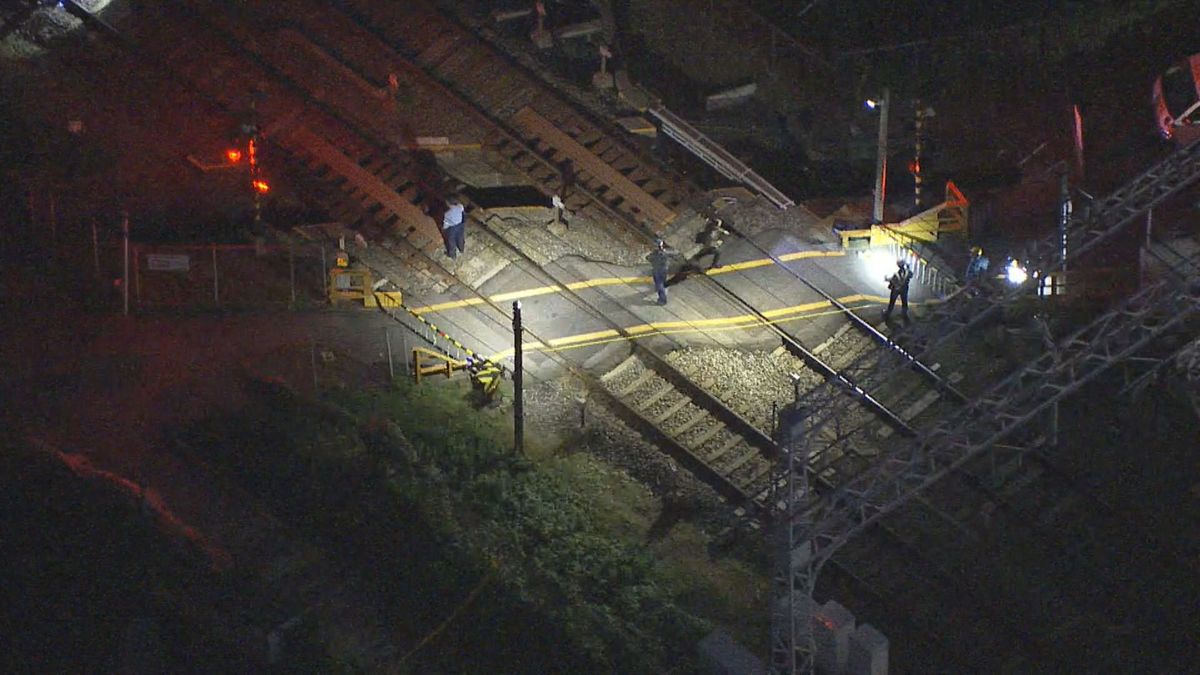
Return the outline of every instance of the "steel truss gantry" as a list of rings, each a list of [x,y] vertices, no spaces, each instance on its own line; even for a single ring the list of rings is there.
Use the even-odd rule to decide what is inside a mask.
[[[802,638],[811,627],[811,593],[822,565],[843,545],[868,526],[892,512],[932,484],[987,451],[1000,452],[1000,444],[1057,403],[1152,342],[1200,314],[1200,275],[1193,274],[1181,285],[1177,279],[1165,279],[1138,292],[999,383],[968,404],[914,438],[897,438],[884,455],[868,469],[820,496],[803,488],[791,491],[792,500],[782,515],[792,552],[785,560],[790,590],[800,598],[787,598],[797,615],[791,618],[792,635]],[[775,657],[789,652],[772,640],[773,672],[806,672],[802,664],[811,663],[812,655],[793,657],[786,662]],[[848,452],[857,440],[865,440],[866,424],[838,435],[832,455]],[[807,427],[804,445],[810,448],[821,435],[819,423]],[[803,655],[812,641],[795,639],[789,650]],[[1002,446],[1005,452],[1022,453],[1030,449],[1019,443]],[[810,456],[810,471],[820,474],[823,462]],[[799,448],[794,455],[804,458],[808,452]]]
[[[783,413],[779,431],[780,441],[785,453],[781,460],[785,474],[776,484],[780,492],[775,501],[784,511],[778,522],[779,527],[772,529],[771,552],[776,564],[771,585],[771,650],[769,667],[773,673],[805,673],[813,671],[815,654],[814,636],[811,623],[814,588],[806,584],[815,581],[815,575],[797,577],[795,571],[804,561],[795,558],[798,546],[803,543],[812,525],[800,510],[809,491],[806,432],[807,416],[801,408],[794,406]]]
[[[855,535],[963,464],[990,450],[1065,397],[1200,312],[1200,259],[1179,257],[1170,264],[1175,273],[1133,295],[929,429],[912,438],[892,437],[868,470],[854,474],[841,461],[875,454],[882,444],[854,406],[846,406],[846,396],[859,399],[870,395],[910,362],[928,359],[934,349],[995,316],[1026,294],[1017,289],[994,295],[975,294],[969,286],[948,299],[917,325],[894,339],[897,344],[874,349],[843,369],[844,378],[828,380],[796,402],[796,408],[811,411],[802,451],[789,453],[785,485],[796,486],[795,472],[805,474],[804,489],[788,489],[781,507],[789,554],[783,557],[776,578],[787,580],[786,596],[774,595],[773,602],[785,598],[794,616],[784,618],[774,606],[771,669],[776,673],[812,672],[811,633],[812,592],[820,569],[830,556]],[[1061,231],[1054,233],[1027,250],[1036,269],[1052,269],[1074,260],[1120,232],[1142,214],[1200,178],[1200,144],[1183,147],[1106,198],[1075,214],[1067,225],[1065,248]],[[818,495],[807,489],[809,474],[834,482],[838,487]],[[808,470],[796,468],[794,453],[804,458]],[[1007,451],[1025,452],[1019,443]],[[910,345],[915,356],[899,345]]]
[[[903,504],[913,495],[1018,431],[1021,427],[1110,368],[1200,313],[1200,276],[1192,274],[1182,285],[1177,279],[1165,279],[1143,289],[1069,337],[950,416],[911,439],[903,439],[874,466],[796,512],[796,517],[812,524],[804,540],[814,560],[821,561],[856,532]]]
[[[1029,293],[1026,288],[1011,288],[988,294],[978,293],[969,285],[932,307],[928,315],[894,337],[891,344],[869,350],[840,371],[846,380],[856,383],[857,387],[846,387],[833,380],[811,391],[803,405],[819,419],[837,412],[845,404],[840,395],[847,393],[856,397],[879,390],[893,375],[915,362],[930,362],[933,351],[970,329],[992,320]],[[1067,227],[1066,263],[1077,259],[1122,231],[1147,211],[1200,178],[1200,145],[1199,141],[1177,151],[1109,196],[1075,212]],[[1062,235],[1057,230],[1030,246],[1026,252],[1035,269],[1059,269],[1064,264]]]

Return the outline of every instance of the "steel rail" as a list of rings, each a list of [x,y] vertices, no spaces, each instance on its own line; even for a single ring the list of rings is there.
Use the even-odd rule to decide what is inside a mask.
[[[1065,259],[1062,254],[1062,238],[1059,232],[1050,233],[1030,248],[1035,269],[1052,269],[1062,263],[1074,261],[1120,232],[1147,210],[1200,179],[1200,140],[1176,151],[1132,180],[1109,196],[1093,203],[1089,209],[1074,213],[1068,225],[1068,244]],[[915,358],[925,358],[941,346],[988,321],[994,320],[1000,312],[1027,296],[1027,291],[1018,287],[983,296],[960,291],[935,308],[930,316],[892,338],[897,343],[921,345]],[[845,368],[855,377],[877,387],[891,379],[902,364],[892,351],[874,350],[862,355]],[[809,406],[817,416],[829,414],[829,396],[824,396],[825,405],[814,404],[825,392],[814,391]]]
[[[802,345],[789,333],[773,323],[758,309],[719,281],[706,276],[721,293],[759,318],[763,326],[778,336],[790,351],[803,359],[808,365],[825,378],[839,381],[845,386],[858,391],[859,400],[888,425],[904,435],[915,435],[915,430],[871,393],[864,390]],[[563,293],[574,298],[579,307],[589,306],[592,315],[608,324],[625,337],[631,337],[600,310],[591,306],[565,282],[550,274],[523,251],[494,230],[485,222],[474,219],[478,227],[493,234],[512,253],[520,257],[555,284],[564,289]],[[415,70],[425,74],[427,79],[444,94],[497,127],[511,143],[520,144],[532,157],[541,155],[527,145],[516,133],[510,132],[502,121],[466,101],[442,81],[433,77],[425,69],[413,66]],[[834,297],[802,277],[803,282],[864,327],[878,339],[887,339]],[[353,13],[343,11],[344,15],[371,35],[380,36],[363,24]],[[623,220],[634,234],[646,237],[645,233],[628,220],[629,215],[622,213]],[[333,56],[346,67],[362,75],[361,70],[347,59],[336,55]],[[321,41],[312,38],[310,31],[293,26],[315,45],[322,46]],[[739,417],[735,424],[745,427],[750,423]],[[765,447],[760,440],[767,436],[756,429],[760,447]],[[932,370],[924,369],[928,376],[941,380]],[[783,265],[782,261],[771,255],[777,264]],[[772,443],[771,453],[777,452]],[[954,392],[953,388],[947,385],[949,391]]]
[[[1161,283],[1147,288],[1111,312],[1073,334],[1063,343],[1079,350],[1064,360],[1049,354],[995,386],[974,406],[949,419],[875,465],[873,469],[803,509],[807,517],[814,519],[808,540],[817,548],[815,555],[826,558],[862,528],[882,518],[919,492],[1013,433],[1053,403],[1069,395],[1104,371],[1108,366],[1133,353],[1200,310],[1200,292],[1191,297],[1169,284]],[[1150,308],[1165,306],[1172,310],[1167,316],[1154,316]],[[1105,352],[1094,357],[1093,349],[1101,348]],[[1134,323],[1127,327],[1122,320]]]
[[[717,469],[709,465],[680,443],[658,430],[648,430],[644,424],[638,424],[639,429],[652,435],[669,454],[724,496],[757,512],[758,508],[753,495],[748,495]],[[743,438],[768,458],[773,441],[730,408],[705,391],[705,396],[699,400],[691,395],[687,398],[722,422],[727,429]],[[551,360],[588,384],[591,389],[613,405],[621,418],[630,421],[641,418],[637,412],[611,394],[596,378],[556,352],[545,352]],[[507,310],[469,286],[460,282],[459,287],[475,300],[475,304],[483,304],[504,318],[511,318]],[[497,236],[498,241],[533,267],[535,272],[556,283],[557,279],[538,266],[533,260],[508,241]],[[684,375],[659,356],[648,351],[654,358],[656,372],[668,371],[672,381],[688,381]],[[228,39],[237,51],[248,53],[251,59],[276,77],[276,71],[260,61],[258,57],[232,39]],[[316,101],[287,77],[278,77],[298,95],[311,104]],[[338,118],[337,122],[358,135],[364,135],[352,125]],[[679,388],[685,394],[704,391],[695,384],[687,389]],[[416,251],[431,264],[440,267],[440,263],[423,252]],[[550,344],[532,331],[525,328],[530,337],[544,344]],[[584,302],[602,318],[606,315]],[[182,8],[187,14],[196,14],[191,8]],[[494,236],[490,229],[481,223],[480,227]],[[212,26],[202,15],[199,20]],[[582,299],[572,291],[577,301]],[[608,325],[617,326],[607,319]],[[365,214],[367,207],[360,207]]]

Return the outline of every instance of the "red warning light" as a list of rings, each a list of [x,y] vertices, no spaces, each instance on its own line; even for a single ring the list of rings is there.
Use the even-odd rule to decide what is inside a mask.
[[[269,192],[270,188],[269,184],[265,181],[256,179],[252,181],[252,185],[255,190],[260,193],[265,193]]]
[[[242,154],[240,150],[234,149],[230,149],[225,152],[227,160],[231,163],[237,163],[240,161]]]

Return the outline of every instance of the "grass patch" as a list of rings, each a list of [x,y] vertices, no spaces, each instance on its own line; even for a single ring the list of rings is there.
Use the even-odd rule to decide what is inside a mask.
[[[564,455],[532,438],[532,460],[512,455],[511,424],[505,411],[472,409],[457,382],[418,387],[403,383],[386,393],[364,393],[346,389],[335,392],[336,406],[308,401],[279,384],[255,382],[251,406],[236,416],[208,420],[186,430],[179,441],[209,458],[233,478],[267,499],[283,517],[339,551],[390,610],[390,620],[411,639],[403,665],[414,672],[685,672],[694,668],[694,645],[711,627],[710,619],[740,623],[762,580],[739,563],[708,561],[705,538],[697,529],[675,528],[651,542],[647,536],[660,512],[651,494],[622,474],[583,454]],[[747,635],[767,630],[755,624]],[[766,613],[755,605],[753,616]]]

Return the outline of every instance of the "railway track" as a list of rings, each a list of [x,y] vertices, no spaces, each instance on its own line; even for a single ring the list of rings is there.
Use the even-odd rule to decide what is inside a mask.
[[[335,120],[306,111],[301,114],[293,114],[274,126],[273,138],[303,167],[337,187],[342,196],[338,212],[393,253],[399,247],[408,257],[401,261],[411,264],[414,256],[430,257],[440,245],[427,232],[410,228],[404,232],[409,246],[398,246],[387,237],[397,222],[418,220],[424,215],[413,213],[422,206],[395,199],[388,191],[389,182],[405,184],[412,196],[421,197],[424,185],[402,178],[410,169],[373,144],[344,129],[334,128]],[[692,453],[689,464],[709,476],[710,481],[719,484],[724,495],[748,497],[750,503],[760,507],[767,491],[769,454],[754,461],[740,455],[728,461],[724,453],[714,458],[721,466],[697,465],[708,452],[684,448]],[[303,58],[296,65],[288,62],[292,49],[279,50],[251,45],[247,48],[300,87],[304,70],[314,66]],[[231,20],[220,15],[208,15],[221,29],[228,31],[233,41],[250,42],[256,32],[251,23]],[[510,242],[495,238],[493,249],[506,250],[510,260],[527,256]],[[794,344],[825,377],[835,377],[837,371]],[[360,124],[369,125],[371,114],[352,109],[344,114]],[[324,84],[319,81],[307,87],[309,96],[314,97],[323,92]],[[289,35],[286,40],[293,48],[306,39],[302,36]],[[305,52],[314,55],[315,43],[307,42]],[[328,142],[313,130],[317,129],[336,140]],[[571,294],[581,307],[588,304],[577,294]],[[766,436],[758,431],[760,451],[767,447],[760,439]],[[550,281],[565,287],[563,280],[550,276]],[[388,265],[389,274],[402,274],[395,267]],[[370,93],[372,87],[359,85],[360,90]],[[455,101],[443,101],[447,109],[455,105]],[[740,474],[750,470],[751,481]],[[344,34],[345,42],[352,42],[353,36]],[[594,315],[602,312],[596,308],[588,307]],[[729,483],[738,489],[730,491]],[[749,495],[742,494],[751,487]]]
[[[652,369],[639,357],[634,355],[601,379],[608,388],[644,421],[678,443],[690,456],[699,460],[712,473],[721,477],[749,501],[760,507],[769,490],[770,476],[769,460],[756,453],[755,445],[731,432],[712,416],[712,403],[702,407],[657,374],[665,369],[661,363],[655,363]],[[904,407],[906,419],[912,419],[935,403],[939,395],[931,395],[927,387],[909,386],[903,389],[903,395],[916,395],[916,400],[910,401]],[[848,363],[873,345],[872,340],[859,337],[856,348],[841,348],[829,351],[838,355],[838,362],[831,364],[833,370],[838,370],[841,363]],[[856,465],[860,467],[867,461],[858,456]],[[885,427],[879,427],[880,435],[884,435]],[[760,453],[763,444],[757,443]]]
[[[589,118],[493,48],[447,18],[425,2],[408,2],[403,7],[385,6],[365,0],[340,0],[334,3],[471,104],[511,130],[515,130],[525,145],[535,147],[559,160],[569,158],[575,162],[579,183],[604,204],[636,223],[656,227],[671,221],[682,202],[695,190],[683,177],[666,172],[615,137],[612,130]],[[592,208],[592,204],[568,196],[568,207]],[[523,149],[497,146],[497,151],[521,153]]]
[[[701,397],[684,391],[687,385],[679,385],[681,374],[658,357],[634,353],[599,378],[613,397],[635,412],[644,423],[673,439],[700,462],[722,476],[758,511],[766,509],[771,492],[774,453],[770,439],[765,436],[758,437],[758,443],[753,443],[754,433],[735,433],[712,413],[712,403],[702,408],[697,403]]]
[[[651,165],[637,164],[637,158],[611,141],[602,142],[600,131],[587,125],[561,101],[551,96],[520,99],[526,104],[511,117],[523,119],[526,130],[535,125],[541,131],[521,139],[503,129],[496,108],[502,114],[511,92],[501,101],[493,90],[484,86],[495,82],[495,70],[512,68],[486,44],[469,41],[458,27],[443,19],[445,33],[434,30],[414,36],[408,27],[402,36],[380,24],[374,33],[364,34],[364,29],[343,17],[330,19],[328,11],[322,13],[302,2],[289,5],[287,16],[310,33],[326,35],[321,43],[342,45],[336,56],[324,56],[328,66],[346,71],[345,78],[356,81],[360,90],[375,91],[360,70],[382,80],[384,68],[404,71],[407,86],[431,87],[439,97],[434,107],[459,120],[477,117],[473,131],[483,130],[489,148],[504,148],[503,156],[527,178],[547,189],[553,189],[559,177],[553,163],[563,157],[563,147],[582,166],[596,167],[581,174],[587,195],[574,194],[576,198],[589,197],[585,204],[603,204],[612,212],[615,205],[596,198],[594,193],[615,191],[628,197],[633,191],[620,189],[624,174],[640,179],[649,174]],[[916,363],[918,374],[939,384],[939,391],[931,394],[922,390],[918,382],[902,388],[895,404],[911,418],[928,406],[950,388],[930,369]],[[439,88],[440,84],[426,82],[377,38],[381,33],[402,44],[445,81],[455,85],[455,91]],[[667,203],[678,203],[657,187],[661,182],[645,180],[638,184],[654,192],[638,192],[633,199],[617,200],[642,216],[653,202],[668,199]],[[293,64],[292,48],[257,47],[262,57],[271,59],[280,70],[291,70],[298,79],[309,64]],[[469,59],[472,69],[438,68],[449,61],[437,46],[451,42],[459,45],[458,53],[473,53]],[[211,17],[222,24],[223,29],[239,34],[237,39],[254,46],[254,32],[246,21],[230,21],[219,15]],[[310,54],[322,54],[323,47],[287,28],[286,42]],[[828,377],[835,376],[785,332],[777,329],[784,342]],[[865,401],[894,428],[903,426],[904,421],[867,392]],[[883,338],[864,322],[851,315],[852,323],[877,342]],[[757,309],[720,284],[715,284],[721,292],[758,314]],[[409,17],[395,25],[441,25],[437,19],[418,21]],[[367,126],[377,114],[359,110],[354,116]],[[541,88],[529,78],[508,85],[513,88]],[[607,187],[592,188],[587,177],[595,173]],[[464,105],[457,91],[473,92],[472,105]],[[555,125],[531,106],[533,102],[558,121]],[[416,247],[437,247],[427,235]],[[576,132],[568,139],[558,126],[563,126]],[[345,190],[353,190],[357,180],[343,182]],[[548,147],[542,139],[549,136],[559,139]],[[592,144],[586,147],[573,140],[576,136]],[[628,241],[629,232],[622,227],[619,236]],[[481,117],[478,107],[493,111]],[[902,398],[911,395],[917,401],[907,401]],[[264,46],[274,41],[261,41]]]
[[[231,109],[242,103],[231,91],[268,91],[269,95],[260,108],[274,139],[289,156],[294,166],[317,177],[327,188],[341,195],[339,208],[395,259],[393,264],[400,269],[424,264],[447,288],[457,283],[433,258],[441,242],[420,226],[424,201],[439,188],[408,157],[375,140],[369,115],[351,115],[335,102],[322,102],[313,90],[299,79],[304,73],[292,71],[292,82],[276,83],[281,71],[258,65],[250,67],[229,40],[212,40],[201,36],[200,24],[173,11],[170,18],[158,13],[158,21],[192,23],[187,31],[202,45],[181,45],[158,52],[171,71]],[[752,512],[763,509],[770,490],[773,445],[762,433],[735,422],[740,413],[701,393],[686,377],[648,352],[632,355],[597,381],[627,417],[641,420],[640,427],[655,429],[667,450],[711,483],[718,492]],[[923,549],[924,541],[946,539],[944,530],[887,533],[894,548],[901,541],[922,566],[930,566],[929,556],[912,554]],[[827,350],[837,357],[825,366],[834,372],[874,344],[848,328],[840,337],[854,344]],[[857,455],[821,476],[830,483],[871,459]],[[528,264],[528,260],[497,237],[496,250],[508,250],[512,264]],[[893,583],[878,579],[879,569],[857,573],[857,577],[886,588]],[[153,36],[153,19],[139,25],[139,30]],[[251,63],[265,61],[271,54],[259,49]],[[498,323],[505,318],[503,309],[490,305]],[[462,291],[483,300],[468,284]],[[624,202],[611,201],[604,208],[617,209]],[[548,169],[547,158],[530,165]],[[918,519],[922,526],[945,518]],[[551,175],[539,170],[541,180],[552,182]],[[962,580],[946,584],[962,589]],[[929,391],[914,387],[922,398]],[[247,36],[234,34],[234,42]],[[1048,499],[1066,498],[1061,493]],[[946,571],[940,578],[951,579]]]
[[[308,171],[343,194],[340,209],[360,224],[375,223],[367,231],[383,238],[416,204],[401,205],[378,185],[389,185],[378,176],[387,175],[392,185],[410,186],[416,196],[424,186],[385,152],[322,108],[313,97],[298,94],[291,85],[273,86],[271,69],[257,70],[243,66],[238,72],[257,90],[267,89],[272,103],[261,110],[276,143],[291,156],[291,163]],[[767,491],[763,482],[769,480],[770,463],[761,456],[774,444],[747,424],[728,423],[738,416],[711,398],[705,398],[698,387],[686,383],[686,378],[648,353],[638,356],[638,363],[649,362],[674,383],[659,398],[677,412],[686,409],[690,428],[682,430],[654,417],[668,450],[686,466],[693,469],[722,495],[752,513],[762,506]],[[218,84],[205,75],[225,72],[235,55],[229,42],[207,38],[186,13],[176,10],[169,19],[162,11],[155,14],[156,20],[176,22],[164,34],[183,32],[196,36],[189,49],[173,49],[162,55],[169,70],[188,76],[199,91],[217,96]],[[420,246],[411,236],[381,246],[388,253],[376,252],[377,261],[391,255],[397,247],[403,248],[406,257],[381,264],[398,267],[420,260],[430,267],[439,266],[432,254],[441,244]],[[685,444],[702,435],[730,444],[721,457],[692,455]],[[462,293],[471,295],[500,319],[508,317],[504,311],[464,284],[456,285]],[[625,418],[646,417],[646,411],[626,397],[616,397]],[[140,24],[145,35],[152,35],[156,28],[144,15]],[[196,54],[215,60],[216,67],[206,68]],[[514,259],[523,264],[531,262],[513,250]],[[626,370],[633,368],[633,361],[626,361]],[[568,368],[578,371],[576,364],[566,364]],[[227,104],[233,106],[237,99],[229,98]],[[666,378],[657,382],[666,387]]]

